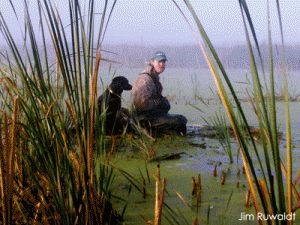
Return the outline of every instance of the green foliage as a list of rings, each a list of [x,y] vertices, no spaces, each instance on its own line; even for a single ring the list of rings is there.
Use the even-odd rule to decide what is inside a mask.
[[[215,132],[219,142],[221,146],[227,155],[229,159],[229,163],[233,163],[233,158],[232,149],[230,141],[230,128],[226,120],[226,114],[219,111],[220,112],[216,112],[215,115],[210,117],[210,120],[216,130]]]

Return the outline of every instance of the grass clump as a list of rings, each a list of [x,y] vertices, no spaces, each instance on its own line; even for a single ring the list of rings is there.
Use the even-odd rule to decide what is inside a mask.
[[[103,224],[108,223],[115,224],[122,219],[121,215],[114,210],[112,203],[114,197],[111,185],[114,181],[115,171],[106,154],[105,135],[101,126],[95,126],[101,117],[93,112],[98,109],[96,104],[98,76],[101,60],[109,61],[101,57],[101,45],[107,24],[116,2],[104,1],[100,17],[93,1],[88,1],[84,7],[79,0],[69,1],[67,7],[70,24],[63,24],[60,11],[50,0],[36,1],[40,30],[38,36],[33,28],[29,5],[24,0],[24,23],[20,22],[20,27],[24,28],[22,35],[24,42],[22,47],[17,45],[10,31],[7,19],[0,13],[1,32],[6,41],[9,53],[2,53],[1,74],[1,83],[6,91],[1,93],[4,110],[1,117],[1,141],[1,161],[2,213],[4,224],[48,223],[53,224]],[[51,47],[55,50],[56,60],[51,66],[47,49]],[[12,9],[17,20],[21,21],[15,9],[14,3],[10,1]],[[47,35],[52,39],[51,44],[46,43]],[[97,30],[95,23],[101,23]],[[39,41],[39,35],[42,45],[38,45]]]
[[[226,120],[225,113],[223,113],[219,111],[219,114],[217,111],[213,117],[210,117],[211,122],[214,127],[216,135],[221,146],[224,151],[227,155],[229,159],[229,164],[233,163],[233,159],[232,148],[230,141],[230,136],[231,136],[230,132],[230,128]]]

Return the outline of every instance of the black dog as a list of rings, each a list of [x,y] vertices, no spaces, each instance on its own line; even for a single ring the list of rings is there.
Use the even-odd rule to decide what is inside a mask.
[[[113,134],[117,134],[122,133],[123,123],[121,114],[126,113],[126,109],[121,108],[121,96],[123,91],[126,90],[130,90],[132,89],[132,85],[130,85],[128,81],[125,77],[121,76],[118,76],[113,79],[111,84],[109,86],[104,92],[98,99],[98,111],[100,115],[104,112],[106,112],[106,117],[105,121],[106,133],[108,135]]]

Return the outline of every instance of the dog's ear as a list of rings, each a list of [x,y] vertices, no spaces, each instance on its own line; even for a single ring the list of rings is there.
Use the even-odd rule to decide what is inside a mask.
[[[131,90],[132,88],[132,87],[129,83],[128,79],[122,76],[117,76],[119,77],[115,77],[112,81],[111,86],[110,84],[111,89],[117,92],[118,92],[125,90]]]
[[[118,76],[114,78],[113,77],[112,84],[114,83],[120,85],[125,84],[123,83],[128,83],[127,77],[126,79],[124,76]]]
[[[120,77],[115,77],[112,81],[111,85],[110,83],[110,88],[114,91],[115,91],[119,90],[122,86],[122,78]]]
[[[121,78],[125,78],[121,76],[116,76],[118,77],[113,78],[112,83],[117,83],[121,81],[123,79]]]

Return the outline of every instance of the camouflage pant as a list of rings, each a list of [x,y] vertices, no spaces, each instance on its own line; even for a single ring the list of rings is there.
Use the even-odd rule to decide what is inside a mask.
[[[184,136],[186,133],[186,127],[187,119],[183,115],[175,114],[164,114],[154,119],[149,120],[145,119],[140,120],[141,125],[145,127],[146,129],[150,130],[155,133],[160,134],[165,133],[168,131],[176,131],[179,135],[181,132]]]

